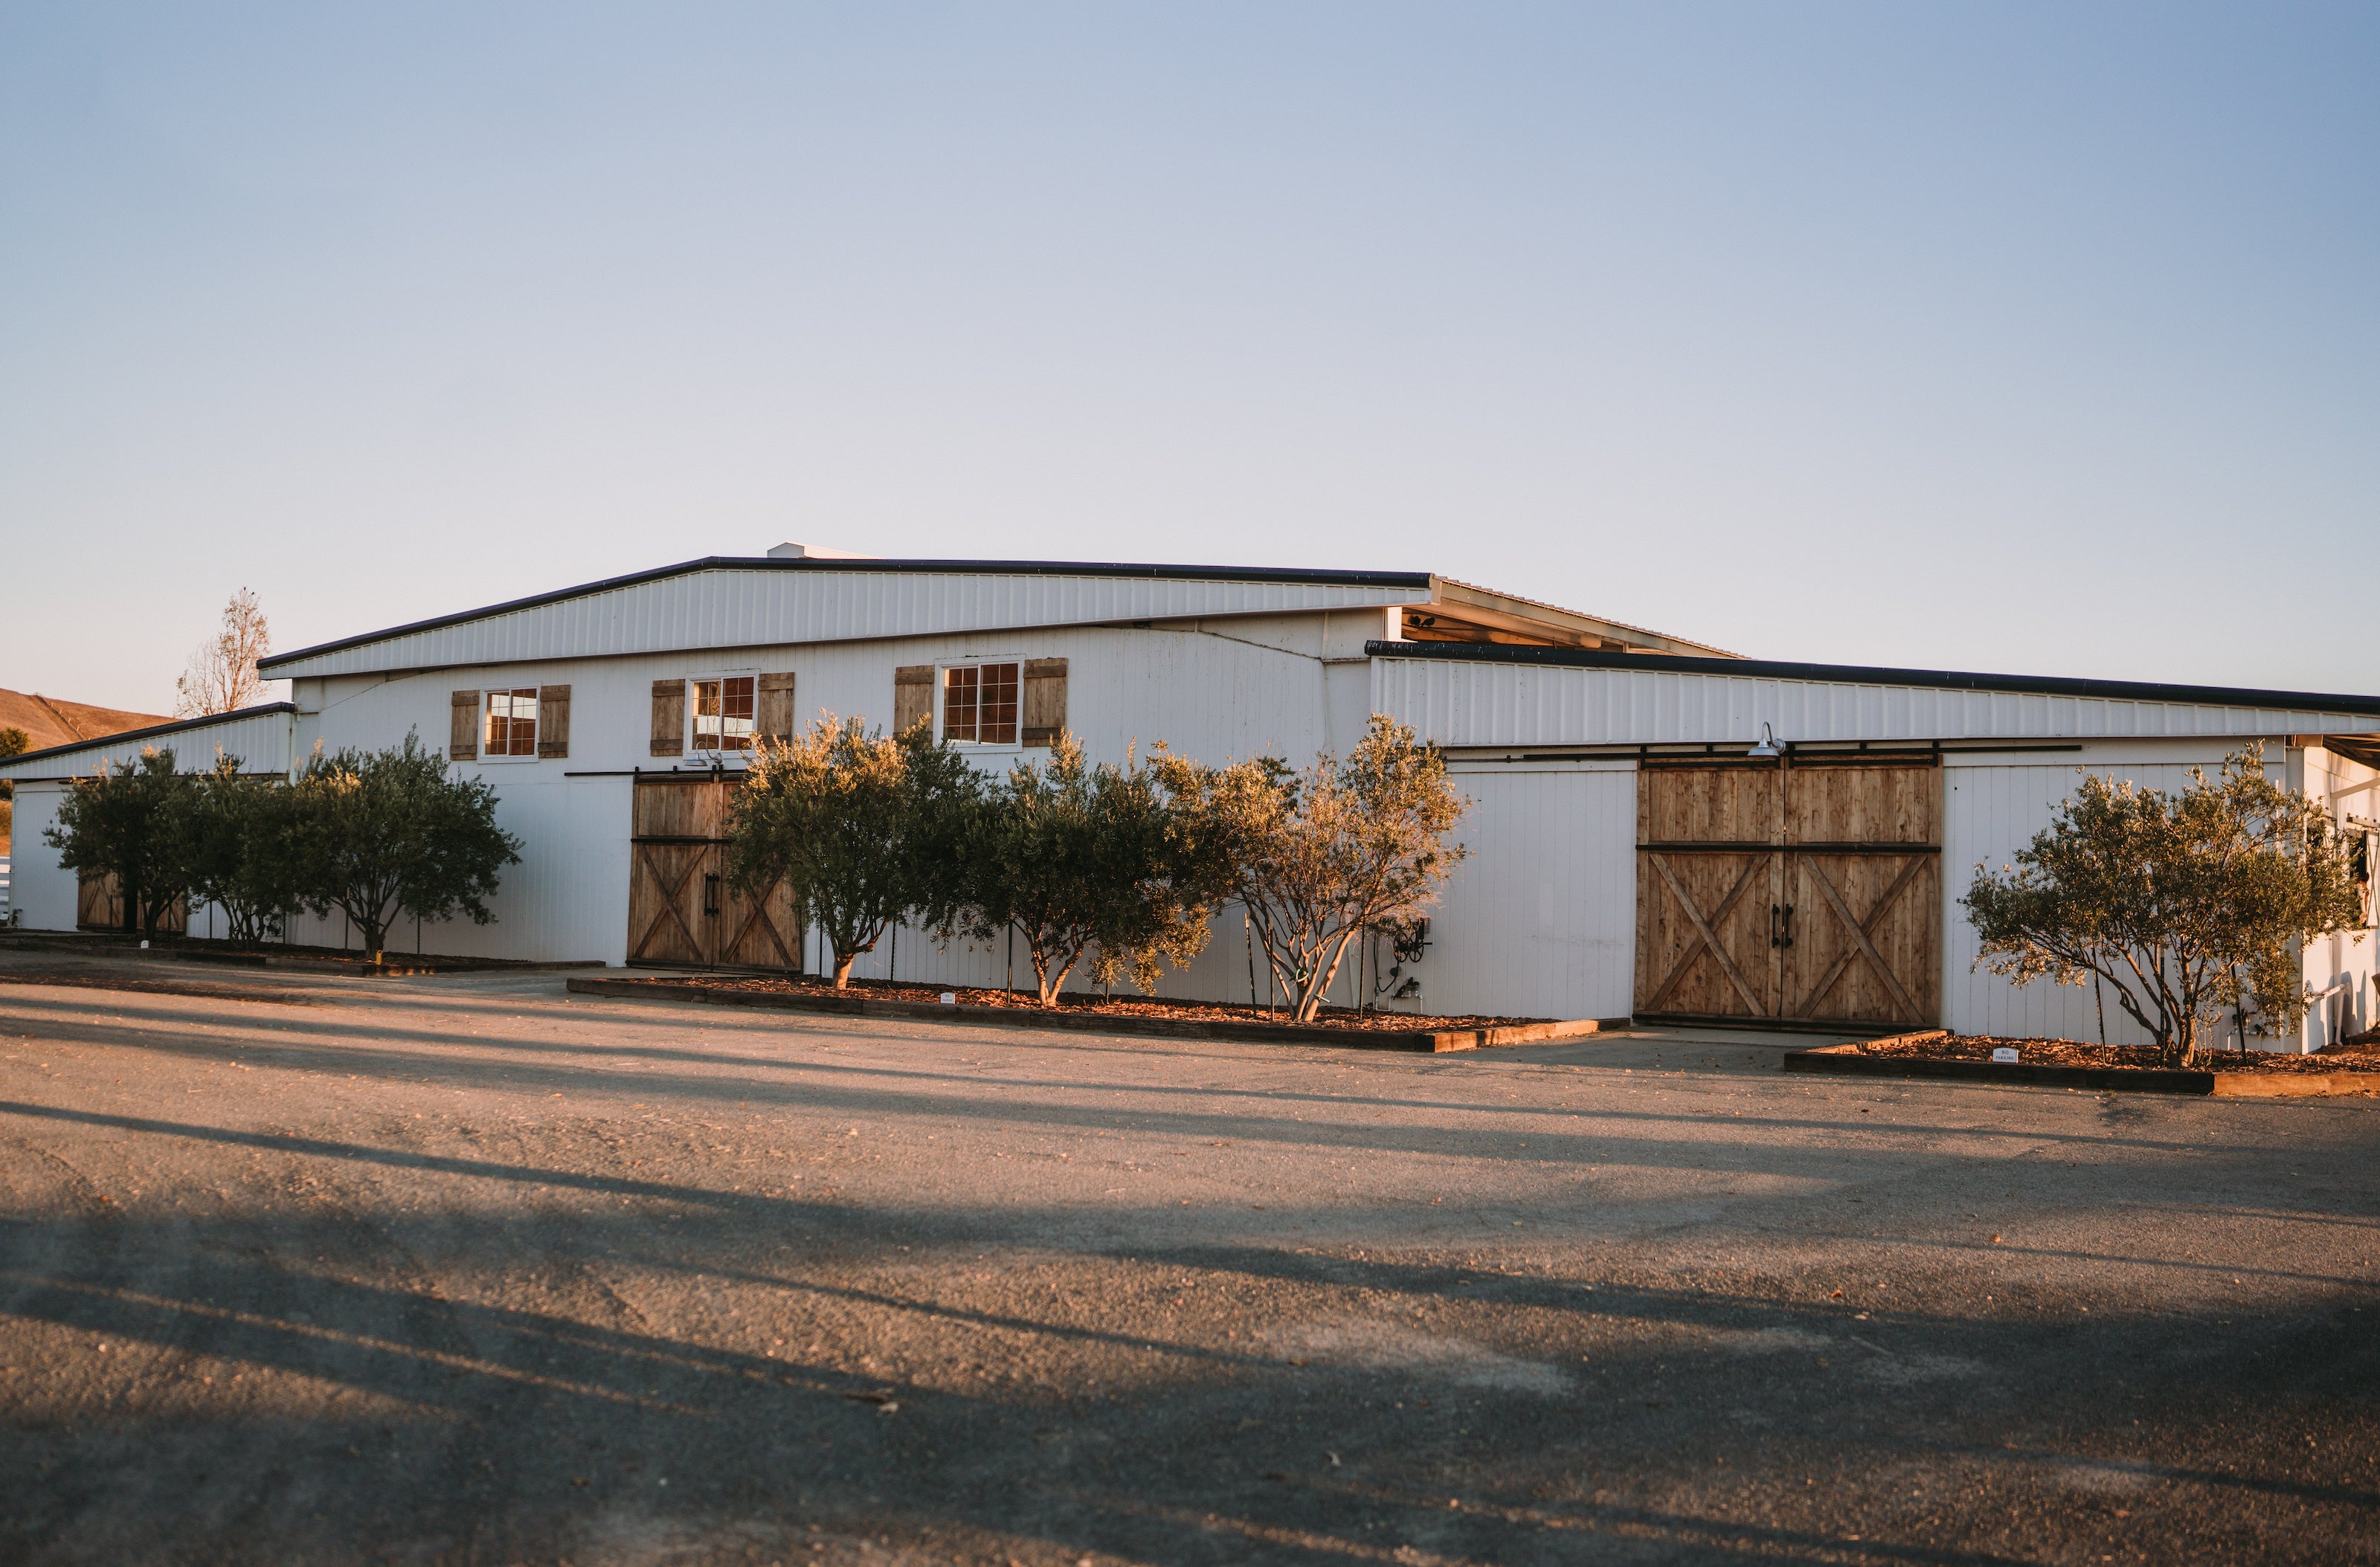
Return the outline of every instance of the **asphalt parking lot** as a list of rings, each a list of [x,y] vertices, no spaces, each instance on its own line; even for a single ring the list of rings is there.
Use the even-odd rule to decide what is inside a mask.
[[[1782,1076],[1770,1042],[1667,1033],[1440,1058],[845,1021],[565,996],[558,976],[359,981],[0,951],[0,1558],[12,1561],[1295,1563],[2361,1561],[2380,1558],[2380,1102],[2209,1100]]]

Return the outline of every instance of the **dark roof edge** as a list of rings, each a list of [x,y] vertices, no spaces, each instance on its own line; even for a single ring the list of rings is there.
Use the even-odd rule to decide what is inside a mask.
[[[264,714],[297,711],[294,702],[281,701],[98,736],[89,740],[19,753],[0,760],[0,767],[12,768],[31,760],[66,755],[79,751],[112,747],[119,744],[177,733],[200,727],[249,719]]]
[[[1823,682],[2038,694],[2100,698],[2380,715],[2380,697],[2047,676],[2034,676],[1741,659],[1725,659],[1497,645],[1413,643],[1367,641],[1366,653],[1372,657],[1434,659]]]
[[[637,572],[271,655],[259,662],[263,672],[304,659],[589,595],[707,570],[873,571],[904,574],[945,574],[1130,577],[1159,580],[1220,580],[1262,582],[1325,582],[1354,586],[1429,589],[1431,574],[1419,573],[1102,563],[851,558],[711,557]]]

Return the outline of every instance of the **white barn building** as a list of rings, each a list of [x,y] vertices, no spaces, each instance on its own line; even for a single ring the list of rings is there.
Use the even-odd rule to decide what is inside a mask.
[[[459,923],[391,938],[434,952],[627,964],[818,966],[784,908],[745,905],[715,878],[719,808],[754,736],[789,733],[824,711],[899,726],[922,714],[996,771],[1070,729],[1097,760],[1159,741],[1204,759],[1343,750],[1377,711],[1444,747],[1473,807],[1458,834],[1471,850],[1433,917],[1417,1005],[1431,1011],[1901,1027],[2096,1037],[2091,990],[2010,984],[1979,973],[1958,901],[1976,863],[2000,864],[2041,828],[2084,769],[2171,788],[2251,738],[2266,741],[2268,765],[2367,835],[2380,813],[2380,698],[1767,662],[1425,574],[850,558],[783,546],[764,558],[708,558],[273,656],[263,673],[292,683],[293,701],[19,757],[0,769],[17,782],[14,895],[21,926],[72,929],[83,901],[41,837],[71,778],[156,745],[195,771],[227,752],[256,772],[293,771],[314,748],[387,747],[411,731],[495,786],[502,823],[525,843],[483,928]],[[2299,1045],[2317,1045],[2374,1022],[2374,941],[2337,937],[2305,953],[2306,978],[2323,994]],[[862,962],[862,976],[999,984],[1004,953],[935,947],[909,930]],[[1227,1001],[1250,994],[1249,965],[1230,917],[1207,955],[1163,990]],[[299,920],[293,941],[343,945],[339,923]],[[2110,1003],[2109,1039],[2136,1032]]]

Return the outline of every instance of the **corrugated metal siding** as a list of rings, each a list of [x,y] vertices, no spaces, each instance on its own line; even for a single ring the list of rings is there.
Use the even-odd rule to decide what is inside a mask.
[[[1745,743],[1758,738],[1764,721],[1784,741],[2081,738],[2166,738],[2374,729],[2372,716],[2046,695],[1736,677],[1646,670],[1568,669],[1384,657],[1376,662],[1375,705],[1443,745],[1464,746]]]
[[[1455,836],[1473,852],[1454,874],[1432,916],[1431,946],[1421,962],[1425,1010],[1573,1018],[1627,1015],[1632,1004],[1634,917],[1635,769],[1621,764],[1555,771],[1457,771],[1456,783],[1473,802]]]
[[[647,582],[338,650],[272,668],[273,678],[302,678],[384,671],[768,645],[938,635],[990,629],[1374,607],[1427,601],[1427,590],[1316,582],[1210,581],[1087,576],[896,573],[718,569]]]
[[[105,765],[135,759],[148,747],[173,750],[179,771],[200,771],[212,767],[218,752],[241,758],[246,771],[285,771],[291,759],[292,714],[285,711],[227,714],[219,720],[146,739],[122,741],[99,740],[77,749],[0,769],[0,776],[61,777],[89,775]]]

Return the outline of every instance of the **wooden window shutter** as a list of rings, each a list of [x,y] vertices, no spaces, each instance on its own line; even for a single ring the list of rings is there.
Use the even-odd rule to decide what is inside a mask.
[[[929,665],[899,666],[894,673],[893,714],[892,726],[894,735],[905,734],[919,721],[929,721],[932,715],[935,666]]]
[[[1026,747],[1049,747],[1066,727],[1068,660],[1058,658],[1027,661],[1024,663],[1021,743]]]
[[[569,751],[571,686],[567,684],[541,686],[538,694],[537,756],[543,759],[567,759]]]
[[[469,760],[477,759],[480,692],[475,689],[454,691],[451,696],[449,756],[453,760]]]
[[[686,683],[681,679],[655,681],[651,687],[651,729],[650,753],[653,757],[682,756],[684,750],[686,696]]]
[[[755,724],[755,739],[789,743],[793,739],[795,721],[795,696],[796,678],[794,673],[764,674],[758,676]]]

